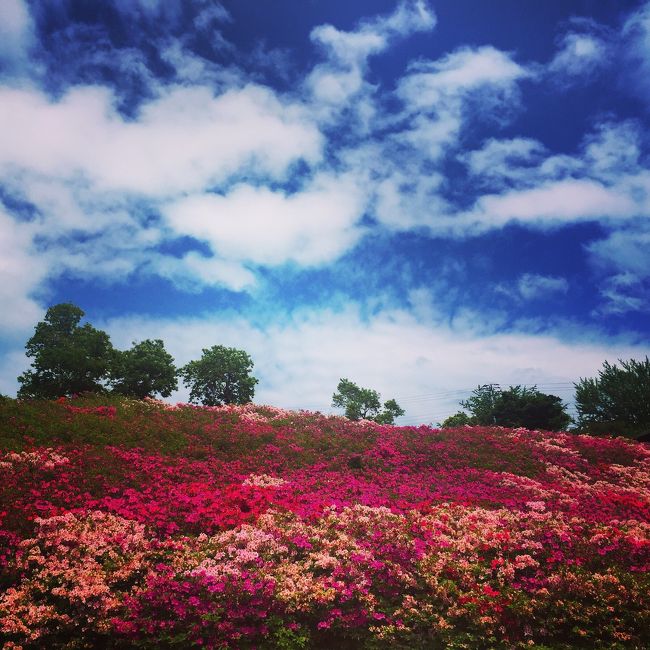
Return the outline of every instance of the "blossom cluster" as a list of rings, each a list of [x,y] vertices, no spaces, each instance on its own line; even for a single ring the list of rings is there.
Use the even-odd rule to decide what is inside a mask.
[[[69,458],[59,453],[51,448],[40,448],[32,451],[10,452],[2,454],[0,451],[0,469],[5,470],[10,470],[22,466],[34,469],[51,470],[62,465],[69,463]]]
[[[0,638],[7,648],[73,647],[344,648],[524,648],[645,648],[650,639],[650,448],[630,441],[496,427],[463,427],[444,431],[426,427],[394,427],[305,412],[294,413],[263,406],[221,407],[167,406],[151,402],[107,405],[116,410],[107,418],[97,418],[101,404],[54,404],[67,429],[50,416],[49,433],[29,428],[36,415],[12,414],[12,431],[23,429],[22,438],[10,438],[15,450],[0,455]],[[60,431],[87,431],[112,432],[111,444],[61,438]]]

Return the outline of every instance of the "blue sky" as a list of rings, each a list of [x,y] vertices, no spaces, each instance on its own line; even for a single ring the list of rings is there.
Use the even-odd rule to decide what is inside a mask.
[[[650,2],[602,0],[530,2],[515,0],[394,1],[117,0],[98,2],[4,0],[0,7],[0,331],[0,392],[15,394],[17,375],[28,366],[23,345],[50,304],[72,301],[122,349],[143,338],[162,338],[179,365],[199,356],[202,348],[224,343],[250,352],[260,381],[255,401],[290,407],[327,410],[340,376],[397,398],[407,411],[402,423],[436,422],[456,410],[458,400],[479,383],[532,384],[569,400],[574,380],[595,374],[605,360],[646,356],[650,340],[650,141]]]

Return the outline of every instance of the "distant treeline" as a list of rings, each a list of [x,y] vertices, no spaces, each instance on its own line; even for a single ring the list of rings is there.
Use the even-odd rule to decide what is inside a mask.
[[[128,351],[114,348],[107,333],[88,324],[80,325],[85,312],[72,303],[61,303],[48,308],[44,320],[36,325],[34,335],[26,342],[26,355],[32,359],[31,367],[18,377],[20,399],[51,399],[91,392],[110,392],[140,399],[157,396],[168,397],[178,388],[178,378],[190,389],[190,402],[211,406],[251,403],[258,379],[252,376],[253,361],[245,351],[218,345],[203,349],[201,357],[178,368],[161,339],[136,341]],[[440,426],[488,425],[557,431],[572,428],[577,432],[596,435],[613,434],[643,439],[650,439],[650,359],[619,361],[620,366],[605,361],[596,378],[581,378],[575,385],[575,404],[578,416],[574,422],[560,397],[539,392],[536,387],[511,386],[505,391],[492,384],[479,386],[460,406],[464,409],[446,419]],[[381,424],[391,424],[405,412],[393,398],[382,403],[378,392],[342,378],[332,398],[332,405],[344,409],[347,418],[373,420]]]

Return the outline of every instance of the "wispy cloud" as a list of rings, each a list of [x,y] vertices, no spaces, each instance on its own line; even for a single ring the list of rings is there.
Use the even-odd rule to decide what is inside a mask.
[[[624,47],[624,60],[626,65],[623,73],[634,81],[630,86],[631,91],[641,97],[646,103],[646,107],[650,105],[650,2],[645,2],[639,9],[631,14],[625,23],[622,32]]]
[[[611,31],[592,20],[583,18],[579,19],[573,18],[569,28],[558,41],[558,49],[554,57],[547,65],[545,72],[554,84],[563,85],[588,82],[602,69],[612,65],[613,59],[613,43],[614,35]]]
[[[629,273],[623,273],[607,278],[600,290],[604,302],[594,311],[596,315],[609,314],[624,314],[641,310],[650,306],[650,286],[636,275]]]
[[[436,23],[435,15],[422,0],[406,0],[401,3],[392,14],[365,21],[355,31],[342,31],[329,24],[321,25],[313,29],[310,35],[312,41],[321,48],[326,57],[325,62],[317,64],[306,78],[305,84],[310,94],[314,110],[322,121],[331,122],[348,109],[350,102],[354,99],[353,115],[363,124],[373,117],[376,110],[372,100],[374,87],[365,80],[369,58],[382,52],[396,39],[417,32],[433,29]]]
[[[517,288],[519,293],[524,299],[529,300],[539,299],[554,294],[565,294],[568,290],[568,281],[564,278],[552,276],[545,276],[533,274],[525,274],[518,279]]]

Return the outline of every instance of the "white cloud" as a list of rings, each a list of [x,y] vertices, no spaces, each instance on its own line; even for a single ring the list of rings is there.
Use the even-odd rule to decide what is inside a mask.
[[[497,88],[507,92],[511,90],[516,81],[528,75],[527,71],[512,60],[509,55],[490,46],[485,46],[477,49],[464,48],[456,51],[436,61],[422,61],[409,67],[410,73],[399,83],[398,94],[411,112],[430,110],[435,113],[440,108],[440,102],[448,102],[474,90],[487,88],[493,91]]]
[[[633,223],[627,228],[611,232],[607,237],[589,244],[587,248],[597,272],[613,274],[601,281],[600,292],[603,302],[596,310],[596,314],[623,314],[629,312],[647,312],[650,308],[650,230],[644,221]]]
[[[503,194],[486,195],[479,199],[474,210],[457,219],[451,219],[444,223],[456,229],[474,228],[478,230],[497,228],[514,221],[538,227],[558,227],[567,223],[583,220],[614,220],[633,217],[638,213],[639,206],[632,198],[624,193],[609,188],[595,181],[568,179],[549,183],[530,189],[509,191]]]
[[[584,147],[584,159],[589,173],[595,177],[608,181],[616,180],[625,174],[634,173],[643,168],[640,164],[641,148],[640,142],[641,138],[639,125],[631,120],[617,122],[607,122],[599,124],[594,131],[585,138]]]
[[[382,33],[371,29],[367,29],[356,32],[347,32],[341,31],[331,25],[327,24],[314,28],[311,33],[312,41],[324,48],[328,55],[338,63],[345,66],[356,67],[364,64],[368,57],[385,49],[387,45],[387,39]]]
[[[481,149],[472,151],[460,158],[466,163],[471,175],[491,185],[506,182],[518,184],[529,182],[533,166],[537,166],[546,153],[545,147],[538,141],[528,138],[516,138],[504,140],[492,138],[486,141]],[[536,173],[534,178],[539,178]]]
[[[272,265],[294,262],[303,265],[316,265],[332,261],[357,242],[363,231],[356,224],[364,210],[364,194],[350,178],[319,176],[304,189],[293,194],[247,185],[238,185],[226,194],[204,194],[191,196],[163,208],[167,223],[176,234],[191,236],[209,243],[214,253],[227,260]]]
[[[560,75],[554,80],[562,82],[562,77],[573,79],[580,78],[584,80],[590,79],[597,71],[611,62],[610,49],[609,44],[594,34],[571,32],[564,35],[561,42],[561,48],[556,54],[548,66],[548,72],[552,75]]]
[[[214,3],[204,7],[194,20],[194,25],[201,29],[209,29],[214,27],[214,24],[227,23],[232,22],[232,17],[226,8],[221,3]]]
[[[37,91],[0,89],[0,138],[3,144],[0,154],[0,170],[22,169],[61,179],[73,178],[80,174],[98,189],[136,193],[157,197],[201,189],[208,185],[218,183],[244,171],[282,178],[291,164],[301,159],[314,163],[320,156],[321,136],[300,105],[283,103],[269,90],[259,86],[250,85],[243,88],[231,90],[215,97],[208,87],[179,87],[168,90],[161,97],[142,106],[135,121],[126,121],[113,109],[113,97],[107,89],[96,87],[77,87],[57,102],[53,102]]]
[[[365,168],[374,172],[373,184],[376,188],[374,216],[384,225],[396,230],[427,227],[438,233],[450,230],[447,217],[452,210],[440,193],[446,179],[439,166],[457,146],[465,120],[467,103],[478,96],[484,107],[500,105],[506,113],[516,104],[516,83],[528,73],[506,54],[490,47],[457,50],[437,61],[420,62],[409,67],[409,72],[399,81],[396,94],[404,106],[395,121],[397,127],[379,148],[385,149],[369,159]]]
[[[410,0],[400,3],[392,14],[362,23],[356,31],[342,31],[329,24],[317,26],[311,33],[311,39],[325,51],[327,61],[315,67],[305,81],[306,86],[312,94],[316,110],[321,120],[328,121],[339,115],[351,98],[355,100],[355,111],[372,112],[367,95],[372,94],[372,88],[364,79],[369,57],[381,52],[396,38],[415,32],[433,29],[436,22],[435,15],[422,0]]]
[[[198,291],[206,286],[220,285],[236,291],[242,291],[256,285],[256,276],[241,263],[222,259],[214,256],[206,257],[194,251],[190,251],[181,258],[156,254],[149,256],[144,270],[168,279],[181,289],[187,291]]]
[[[466,230],[497,228],[513,221],[535,227],[558,227],[566,223],[594,219],[610,229],[616,229],[647,212],[650,207],[650,175],[641,162],[641,137],[638,124],[629,120],[620,122],[607,121],[596,125],[593,131],[586,136],[576,154],[546,155],[543,145],[533,140],[519,138],[504,140],[490,139],[480,149],[470,152],[462,157],[475,181],[482,186],[499,190],[478,198],[472,211],[456,218],[443,219],[437,224],[442,232],[446,227],[461,236]]]
[[[641,162],[641,135],[639,126],[633,119],[617,122],[609,120],[596,124],[593,130],[585,136],[579,150],[573,155],[564,154],[550,155],[540,142],[527,138],[500,139],[490,138],[478,149],[461,156],[473,178],[486,186],[526,188],[541,187],[551,181],[595,180],[612,188],[617,186],[619,191],[638,197],[644,193],[642,176],[643,166]],[[637,190],[625,186],[630,183],[637,184]]]
[[[392,126],[391,133],[356,157],[348,155],[345,160],[354,160],[357,168],[365,171],[370,186],[375,188],[373,216],[392,230],[407,230],[425,227],[438,234],[451,232],[450,222],[453,209],[443,197],[442,192],[447,181],[442,166],[446,157],[456,152],[471,102],[480,102],[483,112],[490,112],[487,107],[499,107],[498,113],[508,114],[517,104],[516,84],[529,73],[513,61],[510,56],[491,47],[474,49],[465,48],[451,53],[436,61],[422,61],[410,66],[406,75],[399,81],[395,94],[402,104],[401,110],[389,120],[385,115],[382,124]]]
[[[517,288],[520,296],[526,300],[531,300],[542,299],[548,296],[559,293],[564,294],[568,291],[568,283],[565,278],[550,276],[546,276],[535,274],[525,274],[518,279]]]
[[[436,220],[449,213],[450,207],[440,195],[439,190],[444,180],[441,174],[431,173],[425,177],[420,177],[418,167],[405,165],[404,168],[391,171],[388,177],[377,183],[375,190],[374,214],[383,226],[397,231],[421,228],[436,228]]]
[[[0,4],[0,75],[4,66],[10,73],[24,67],[28,59],[28,51],[33,42],[33,24],[27,4],[22,0],[3,0]]]
[[[48,262],[32,248],[32,239],[38,231],[38,225],[34,223],[19,223],[14,221],[2,208],[0,203],[0,306],[0,327],[5,333],[19,331],[33,324],[40,315],[42,310],[31,296],[38,288],[48,271]]]
[[[626,229],[616,231],[611,233],[605,238],[589,244],[588,249],[598,263],[607,267],[618,269],[642,278],[650,278],[650,229],[645,225],[638,224]]]
[[[215,89],[222,89],[242,87],[246,84],[239,69],[217,64],[185,48],[180,40],[172,39],[159,48],[161,59],[174,68],[176,82],[183,85],[192,86],[209,86]],[[228,45],[224,43],[221,49],[227,49]]]
[[[621,35],[625,59],[623,72],[631,78],[632,82],[629,86],[630,90],[646,101],[650,103],[650,2],[645,2],[638,10],[630,15],[623,28]]]
[[[16,378],[29,367],[30,361],[25,354],[24,348],[16,348],[6,351],[4,351],[0,358],[0,395],[15,395],[18,385]],[[25,329],[25,341],[34,332],[28,333]],[[39,318],[43,316],[44,312],[38,314]]]
[[[183,9],[181,0],[113,0],[115,6],[123,15],[128,21],[143,23],[156,21],[159,26],[163,23],[174,25],[179,19],[182,14]]]
[[[600,288],[600,294],[604,302],[594,311],[594,315],[607,314],[614,314],[618,315],[630,312],[647,311],[650,304],[650,292],[639,277],[629,272],[624,272],[605,279]]]
[[[398,35],[402,36],[421,31],[427,31],[434,28],[437,21],[435,15],[428,5],[424,0],[402,0],[393,13],[386,17],[377,19],[373,24],[390,35]]]

